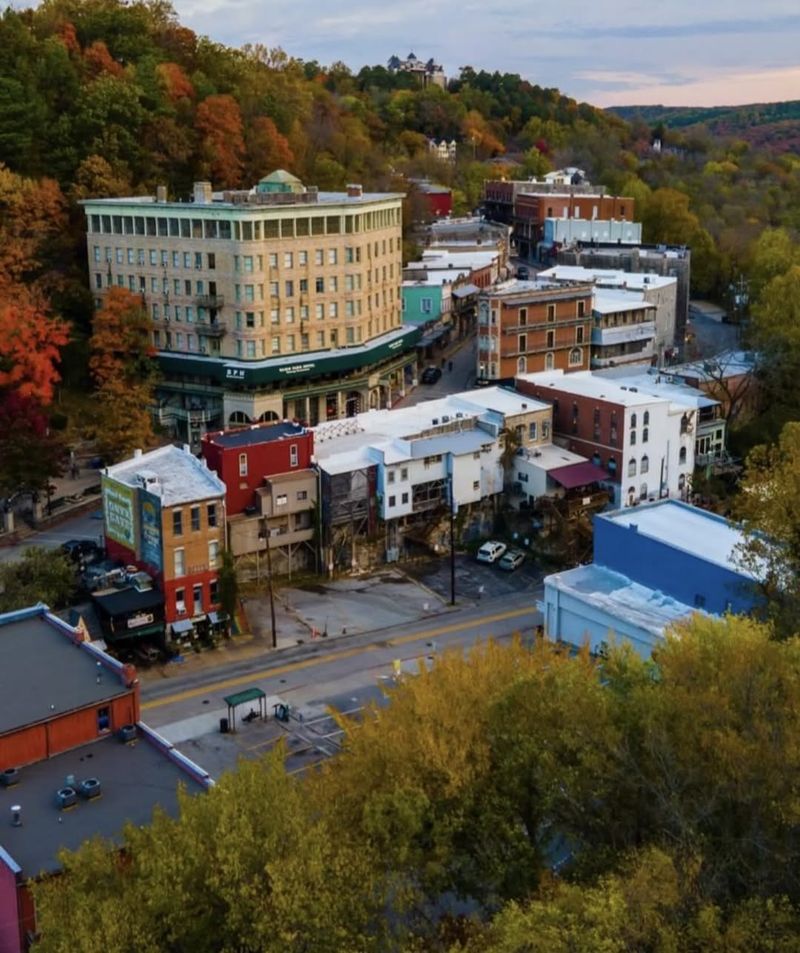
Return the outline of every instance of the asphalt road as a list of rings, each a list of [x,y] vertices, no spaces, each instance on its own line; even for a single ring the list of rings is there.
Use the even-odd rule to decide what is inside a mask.
[[[398,665],[405,670],[414,670],[419,659],[426,659],[450,648],[464,649],[489,638],[504,640],[519,632],[523,637],[530,636],[542,617],[534,605],[541,591],[529,589],[450,611],[439,617],[431,617],[378,632],[338,638],[321,644],[308,645],[231,663],[224,667],[174,674],[168,679],[154,673],[142,673],[142,716],[144,721],[156,728],[199,717],[205,719],[197,724],[197,734],[210,730],[220,711],[224,714],[224,696],[249,687],[258,687],[270,697],[279,696],[294,706],[325,704],[334,697],[352,697],[392,677]]]
[[[19,544],[12,546],[0,545],[0,563],[9,562],[19,559],[23,550],[28,547],[46,548],[57,548],[69,539],[91,539],[96,542],[103,543],[103,521],[101,515],[101,505],[98,499],[92,509],[78,516],[69,518],[53,526],[25,537]]]

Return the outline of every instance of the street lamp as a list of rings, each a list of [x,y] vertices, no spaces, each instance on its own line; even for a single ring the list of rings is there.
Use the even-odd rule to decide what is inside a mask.
[[[267,585],[270,608],[271,626],[271,639],[273,649],[277,648],[277,634],[272,569],[270,542],[270,537],[266,517],[263,517],[262,530],[259,535],[265,539],[268,576]]]
[[[448,476],[448,504],[450,524],[450,582],[451,596],[450,603],[453,607],[456,601],[455,592],[455,514],[456,506],[454,497],[452,469]],[[450,460],[450,467],[452,468],[452,457]]]

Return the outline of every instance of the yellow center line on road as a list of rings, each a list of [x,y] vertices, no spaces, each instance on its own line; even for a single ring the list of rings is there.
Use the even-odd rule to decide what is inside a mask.
[[[479,618],[441,626],[422,632],[405,635],[374,643],[369,643],[361,647],[348,649],[321,656],[316,656],[279,666],[225,679],[199,687],[178,692],[162,698],[144,702],[140,706],[142,710],[152,710],[203,695],[257,681],[287,674],[353,657],[362,653],[386,647],[392,647],[423,639],[430,639],[463,629],[468,629],[525,615],[535,611],[535,605],[528,607],[512,610]]]

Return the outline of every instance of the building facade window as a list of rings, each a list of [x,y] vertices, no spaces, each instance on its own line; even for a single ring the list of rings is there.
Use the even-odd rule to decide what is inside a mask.
[[[183,532],[182,513],[182,509],[174,509],[172,515],[172,528],[174,536],[181,536]]]
[[[637,472],[637,464],[635,458],[630,458],[628,466],[628,477],[635,476]]]
[[[207,507],[207,522],[209,528],[213,528],[217,526],[217,511],[216,504],[210,503]]]
[[[576,347],[570,351],[569,358],[569,366],[576,366],[582,364],[583,359],[582,356],[582,348]]]
[[[640,464],[640,473],[645,474],[649,472],[649,459],[647,455],[643,455],[641,459]]]
[[[173,558],[174,566],[174,577],[181,577],[185,575],[185,554],[184,549],[180,548],[174,550]]]
[[[200,530],[200,506],[193,506],[190,511],[191,523],[191,529],[194,533]]]
[[[219,542],[215,540],[211,540],[208,544],[208,555],[209,569],[214,569],[218,567],[219,549]]]
[[[239,453],[239,477],[246,477],[248,474],[248,458],[246,453]]]

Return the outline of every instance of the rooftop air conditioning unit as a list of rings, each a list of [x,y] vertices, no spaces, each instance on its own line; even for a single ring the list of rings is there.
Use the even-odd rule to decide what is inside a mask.
[[[63,810],[74,806],[77,802],[77,793],[73,787],[69,786],[66,786],[59,789],[56,793],[56,804],[59,809]]]

